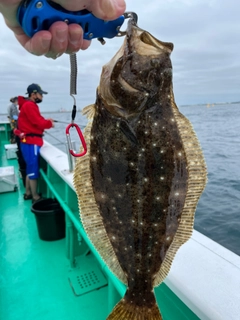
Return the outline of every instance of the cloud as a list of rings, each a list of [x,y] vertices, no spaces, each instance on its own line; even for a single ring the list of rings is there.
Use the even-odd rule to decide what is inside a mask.
[[[138,25],[151,33],[160,40],[174,43],[174,49],[171,56],[173,67],[174,91],[177,104],[190,104],[232,101],[240,100],[239,94],[240,72],[240,58],[238,54],[240,50],[240,39],[239,35],[240,25],[239,13],[240,5],[236,0],[155,0],[144,2],[133,0],[127,2],[127,11],[133,11],[137,13],[139,18]],[[39,83],[49,94],[44,98],[44,102],[41,106],[42,111],[53,110],[64,108],[70,110],[72,106],[72,99],[69,95],[70,81],[70,68],[69,57],[65,55],[55,61],[42,57],[36,57],[28,53],[19,45],[11,31],[5,25],[1,16],[0,19],[0,100],[1,112],[5,112],[11,96],[25,94],[27,86],[33,82]],[[123,38],[115,38],[110,40],[103,46],[95,39],[89,49],[78,53],[78,89],[77,102],[79,109],[94,102],[102,66],[111,59],[123,42]]]

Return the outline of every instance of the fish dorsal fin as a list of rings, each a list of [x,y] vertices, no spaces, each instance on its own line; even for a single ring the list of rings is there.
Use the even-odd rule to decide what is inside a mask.
[[[82,113],[82,115],[86,116],[89,119],[93,119],[96,109],[95,108],[95,104],[90,104],[92,105],[89,105],[83,108]]]
[[[167,252],[160,269],[155,278],[154,283],[154,287],[158,286],[166,277],[170,271],[171,265],[178,250],[181,246],[183,244],[190,239],[193,230],[195,210],[199,199],[205,187],[207,180],[207,172],[204,158],[198,139],[189,120],[180,113],[174,101],[173,94],[172,92],[171,99],[171,103],[175,120],[177,124],[186,156],[189,175],[188,182],[187,192],[179,226],[172,242]]]

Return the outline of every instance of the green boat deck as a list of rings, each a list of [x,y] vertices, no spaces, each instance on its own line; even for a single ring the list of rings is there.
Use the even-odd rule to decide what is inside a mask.
[[[105,264],[100,261],[94,249],[87,242],[78,217],[77,200],[74,192],[54,171],[47,162],[41,159],[41,173],[40,188],[43,196],[61,199],[66,218],[66,237],[60,240],[52,241],[44,241],[39,238],[35,215],[31,211],[31,200],[23,200],[24,189],[22,181],[19,177],[17,159],[7,160],[5,152],[4,145],[9,143],[9,126],[1,124],[0,135],[1,139],[0,152],[0,167],[14,166],[16,175],[18,179],[18,191],[0,193],[0,320],[7,320],[77,320],[105,320],[113,307],[121,297],[124,286],[112,275]],[[163,283],[155,291],[158,303],[164,320],[200,319]]]

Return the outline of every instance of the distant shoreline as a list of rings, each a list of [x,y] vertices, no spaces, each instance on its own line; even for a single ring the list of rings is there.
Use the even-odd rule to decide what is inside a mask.
[[[213,102],[209,103],[193,104],[189,104],[179,105],[179,107],[187,107],[204,106],[209,106],[226,105],[231,105],[240,104],[240,101],[235,101],[237,102]],[[69,113],[73,111],[71,110],[66,110],[62,111],[57,110],[53,111],[42,111],[40,112],[44,114],[59,113]],[[0,116],[7,116],[7,113],[0,113]],[[76,112],[80,112],[83,110],[79,110]]]
[[[229,105],[240,104],[240,101],[235,101],[237,102],[216,102],[202,103],[191,105],[193,104],[188,104],[180,105],[180,107],[187,107],[185,106],[189,107],[192,106],[192,107],[196,106],[200,106],[215,105],[213,106],[218,105]]]

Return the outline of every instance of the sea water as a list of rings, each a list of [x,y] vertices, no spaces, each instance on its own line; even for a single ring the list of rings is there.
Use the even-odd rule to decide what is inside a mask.
[[[240,104],[212,104],[210,105],[186,106],[179,107],[180,111],[191,121],[200,142],[206,161],[208,173],[208,183],[199,201],[196,212],[194,228],[215,241],[239,255],[240,255],[240,149]],[[45,139],[66,153],[66,138],[65,129],[67,124],[63,123],[57,122],[54,129],[46,130]],[[71,119],[71,112],[64,112],[62,113],[43,113],[44,117],[70,123]],[[76,123],[83,129],[87,123],[87,119],[78,112],[76,118]],[[79,150],[80,142],[75,130],[71,128],[70,132],[71,138],[76,141],[77,151]]]

